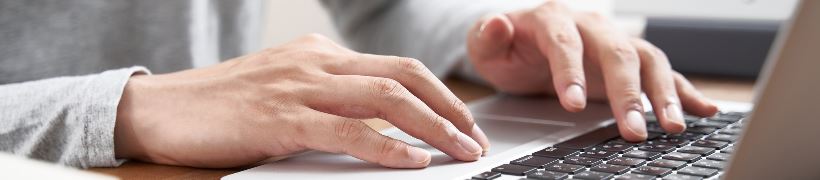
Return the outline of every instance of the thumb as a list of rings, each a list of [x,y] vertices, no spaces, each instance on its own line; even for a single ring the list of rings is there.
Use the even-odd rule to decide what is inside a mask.
[[[482,18],[470,31],[468,41],[468,50],[471,58],[475,60],[481,61],[489,59],[493,59],[503,57],[508,53],[510,45],[511,45],[514,33],[514,27],[508,17],[503,14],[494,14]]]

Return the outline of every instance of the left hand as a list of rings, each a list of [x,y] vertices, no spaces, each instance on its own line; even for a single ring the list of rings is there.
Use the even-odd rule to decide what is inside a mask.
[[[679,133],[685,130],[682,108],[695,115],[710,116],[717,112],[717,108],[698,92],[683,76],[672,70],[667,58],[661,50],[643,39],[632,38],[617,30],[611,22],[601,15],[593,13],[575,13],[559,1],[552,0],[534,8],[490,16],[481,20],[470,30],[468,40],[468,52],[474,67],[480,75],[497,89],[508,93],[519,94],[546,93],[556,95],[565,109],[572,112],[577,112],[585,109],[587,97],[598,100],[609,100],[622,137],[627,140],[634,141],[646,140],[647,135],[641,100],[642,89],[646,92],[662,127],[669,133]]]

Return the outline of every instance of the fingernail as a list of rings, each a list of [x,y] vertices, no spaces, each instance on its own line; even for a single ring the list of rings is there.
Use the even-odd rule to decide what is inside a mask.
[[[666,112],[666,116],[667,120],[672,120],[676,123],[682,126],[684,125],[683,119],[684,120],[683,114],[681,108],[678,104],[679,103],[671,103],[666,106],[665,110]]]
[[[477,38],[481,38],[482,34],[484,34],[484,32],[488,23],[492,20],[491,19],[490,20],[488,16],[487,20],[486,20],[480,25],[478,33],[476,35]]]
[[[490,145],[489,143],[486,135],[477,124],[474,124],[472,131],[472,136],[471,136],[474,140],[483,138],[484,143],[479,143],[482,147],[482,155],[486,154],[489,150],[490,149]],[[477,140],[476,140],[477,142],[479,141]]]
[[[420,148],[414,147],[410,147],[409,149],[408,147],[408,152],[410,159],[416,163],[421,163],[423,164],[430,160],[431,156],[429,152]]]
[[[490,14],[486,15],[482,18],[481,18],[483,21],[479,28],[478,32],[476,35],[476,37],[481,38],[481,36],[485,33],[487,25],[497,16],[499,15],[497,14]]]
[[[459,132],[458,135],[458,140],[460,145],[464,150],[473,155],[477,155],[482,154],[483,150],[479,144],[471,138],[465,134]]]
[[[565,94],[569,101],[570,102],[571,102],[573,106],[583,108],[585,105],[586,97],[583,88],[578,84],[573,84],[568,87],[567,88]]]
[[[627,125],[635,134],[644,138],[648,137],[647,136],[646,126],[645,121],[643,118],[642,113],[641,113],[636,110],[631,110],[627,112],[626,117]]]

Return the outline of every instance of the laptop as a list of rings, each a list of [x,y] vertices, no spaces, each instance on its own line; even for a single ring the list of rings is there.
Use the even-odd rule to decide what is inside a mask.
[[[684,134],[664,134],[651,114],[647,112],[649,138],[647,142],[631,143],[619,139],[609,107],[603,104],[590,104],[583,113],[569,113],[564,111],[555,99],[498,95],[469,104],[478,124],[484,129],[492,144],[490,152],[478,161],[472,162],[457,161],[426,144],[394,128],[381,131],[386,135],[429,150],[433,155],[429,167],[422,169],[392,169],[365,162],[343,154],[335,154],[313,151],[222,177],[227,180],[271,179],[540,179],[799,179],[820,179],[820,137],[818,113],[820,108],[820,58],[820,6],[820,1],[801,1],[789,22],[782,28],[758,82],[754,104],[716,101],[722,112],[712,117],[685,117],[688,127]]]

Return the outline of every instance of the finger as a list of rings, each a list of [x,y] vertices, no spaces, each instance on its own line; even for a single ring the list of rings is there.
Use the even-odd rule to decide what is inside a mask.
[[[632,141],[641,141],[647,138],[646,125],[643,115],[643,107],[641,103],[640,68],[639,58],[635,49],[623,34],[614,31],[614,26],[600,16],[585,14],[581,14],[577,16],[576,21],[587,49],[585,53],[592,59],[597,60],[601,67],[606,89],[606,93],[621,134],[624,139]]]
[[[466,134],[479,143],[484,151],[488,151],[490,145],[489,141],[483,131],[476,127],[474,120],[466,105],[459,99],[437,78],[420,61],[409,58],[382,56],[366,54],[362,54],[350,59],[330,66],[327,70],[330,74],[345,75],[358,75],[389,78],[397,81],[430,108],[437,114],[442,116],[453,124],[462,132]]]
[[[508,17],[502,14],[493,14],[481,19],[470,31],[468,41],[468,50],[471,57],[469,58],[479,61],[499,59],[502,59],[508,56],[509,50],[514,34],[513,26]]]
[[[548,1],[534,10],[534,19],[536,26],[534,34],[538,48],[546,57],[549,62],[549,66],[553,80],[553,84],[562,105],[567,111],[576,112],[583,110],[586,105],[585,79],[583,67],[583,44],[579,32],[568,8],[559,1]]]
[[[317,111],[309,110],[314,112],[307,117],[310,123],[305,123],[306,127],[302,128],[305,132],[296,140],[308,148],[327,152],[340,153],[344,153],[365,161],[379,164],[383,166],[395,168],[421,168],[425,167],[430,163],[431,155],[429,152],[420,148],[411,146],[403,142],[383,135],[370,128],[359,120],[336,116]]]
[[[420,100],[414,96],[399,83],[394,80],[385,78],[354,75],[335,75],[330,78],[325,87],[321,87],[317,92],[309,93],[312,98],[305,98],[308,106],[318,109],[323,109],[327,107],[352,106],[373,110],[376,116],[386,120],[408,134],[421,140],[457,159],[465,161],[472,161],[477,160],[483,151],[480,145],[470,137],[460,131],[449,121],[437,114]]]
[[[641,69],[642,85],[653,107],[655,113],[661,126],[669,133],[680,133],[684,131],[686,127],[684,123],[683,115],[676,89],[671,67],[665,54],[655,46],[644,40],[635,38],[632,41],[633,46],[635,46],[641,61]]]
[[[681,102],[685,111],[697,116],[706,117],[712,116],[718,112],[718,107],[704,96],[682,75],[674,71],[673,75],[677,88],[677,92],[680,96]]]

